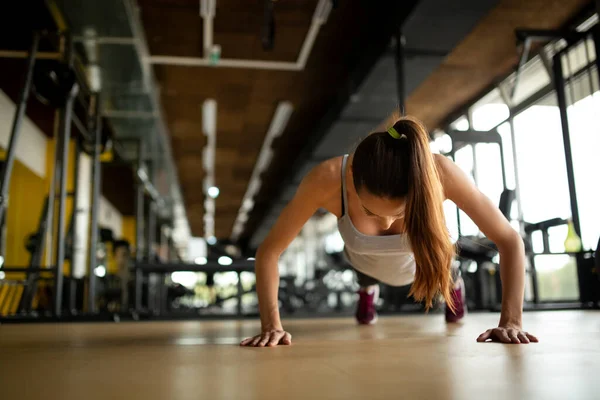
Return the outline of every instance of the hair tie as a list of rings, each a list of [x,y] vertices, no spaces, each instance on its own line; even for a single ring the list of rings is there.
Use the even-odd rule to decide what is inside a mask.
[[[399,134],[395,128],[394,127],[390,127],[387,131],[390,135],[392,137],[395,139],[405,139],[408,137],[404,134]]]

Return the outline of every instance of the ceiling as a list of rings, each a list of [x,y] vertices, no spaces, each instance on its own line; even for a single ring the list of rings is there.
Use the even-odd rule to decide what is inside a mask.
[[[530,1],[505,0],[440,2],[436,0],[421,0],[404,23],[403,30],[405,37],[405,68],[406,112],[422,120],[431,131],[448,122],[494,83],[511,72],[519,61],[514,32],[516,28],[547,29],[560,28],[590,3],[586,0],[552,1]],[[307,144],[303,157],[297,161],[291,173],[283,180],[279,190],[264,195],[271,198],[271,202],[262,215],[255,214],[246,233],[250,238],[250,247],[255,248],[262,242],[284,206],[291,198],[304,174],[324,159],[351,151],[352,145],[373,129],[391,126],[398,115],[395,65],[391,49],[380,58],[359,90],[350,97],[335,119],[327,125],[314,143]]]
[[[293,70],[171,65],[165,62],[150,64],[158,56],[203,58],[203,21],[198,0],[112,0],[82,3],[72,0],[57,0],[79,36],[84,26],[96,26],[99,37],[135,39],[128,44],[103,44],[101,54],[103,80],[109,87],[105,111],[153,112],[152,118],[108,118],[122,141],[149,138],[150,152],[167,172],[160,175],[162,192],[175,191],[174,197],[182,201],[181,219],[188,219],[193,236],[204,236],[204,172],[202,152],[207,143],[202,128],[202,104],[209,98],[217,101],[215,183],[221,190],[216,202],[215,233],[220,240],[229,238],[277,105],[289,100],[294,110],[283,134],[273,144],[274,157],[261,177],[262,183],[240,243],[258,245],[306,172],[323,159],[349,151],[358,138],[395,118],[398,101],[392,38],[402,22],[406,41],[405,78],[408,112],[422,119],[431,130],[443,124],[517,65],[514,28],[558,28],[592,2],[585,0],[482,0],[438,1],[339,1],[319,31],[304,68]],[[265,0],[217,0],[213,42],[221,46],[223,59],[296,63],[310,28],[318,0],[281,0],[274,4],[275,32],[273,49],[264,51],[260,37],[264,22]],[[107,181],[121,182],[113,197],[128,214],[133,212],[133,175],[121,165],[106,166]],[[51,127],[52,117],[33,101],[27,113],[39,113],[36,123]],[[16,95],[18,87],[4,74],[2,87]],[[0,60],[4,69],[23,60]],[[157,90],[143,86],[146,80],[158,82]],[[17,42],[4,40],[3,48],[9,48]],[[128,153],[135,155],[135,146],[125,146]],[[127,173],[127,183],[119,178]],[[27,48],[25,41],[16,47]],[[142,29],[136,29],[136,17]]]
[[[206,139],[202,132],[202,103],[209,98],[217,101],[217,131],[215,165],[215,183],[220,189],[220,196],[216,199],[215,232],[219,239],[229,238],[263,142],[278,103],[282,101],[291,101],[293,112],[284,133],[274,144],[275,155],[262,181],[261,193],[269,193],[277,189],[282,179],[288,174],[300,148],[307,142],[333,104],[355,87],[364,75],[386,48],[392,32],[410,9],[406,2],[400,7],[399,2],[389,1],[374,2],[362,1],[340,1],[320,30],[304,70],[286,71],[202,66],[154,65],[154,70],[161,89],[161,96],[190,225],[194,236],[203,236],[204,200],[202,154]],[[291,0],[276,2],[274,14],[276,24],[274,48],[270,51],[262,50],[261,31],[263,24],[264,1],[218,0],[214,24],[214,42],[222,47],[222,58],[251,60],[296,61],[310,27],[317,1]],[[203,57],[203,29],[198,0],[139,0],[142,20],[151,56]],[[261,213],[269,199],[259,193],[253,213]]]

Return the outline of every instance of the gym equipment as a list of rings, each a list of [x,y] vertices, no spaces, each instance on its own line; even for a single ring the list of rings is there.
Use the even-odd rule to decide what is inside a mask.
[[[460,270],[465,280],[468,307],[472,309],[494,309],[500,302],[500,297],[501,291],[499,273],[498,274],[499,266],[492,261],[498,255],[498,249],[492,241],[485,237],[471,236],[460,236],[457,243],[458,251],[458,257],[461,262]],[[515,198],[515,191],[510,189],[505,189],[500,196],[499,209],[506,219],[510,219],[510,215]],[[474,261],[477,265],[475,272],[469,272],[469,264]]]
[[[254,272],[254,261],[242,260],[234,260],[232,264],[228,266],[224,266],[210,260],[206,265],[167,263],[162,264],[158,263],[150,263],[138,262],[134,265],[135,277],[135,312],[139,315],[145,314],[149,316],[156,315],[160,316],[166,314],[167,310],[167,300],[169,296],[167,287],[165,283],[167,275],[175,272],[184,271],[212,273],[227,272],[236,272],[238,276],[237,289],[237,315],[243,315],[242,302],[242,297],[245,293],[242,286],[241,277],[241,272]],[[142,308],[142,292],[144,283],[147,283],[147,289],[148,295],[146,308]]]
[[[72,90],[77,83],[77,78],[73,69],[68,65],[56,60],[46,60],[36,65],[33,77],[33,92],[37,99],[44,104],[48,105],[55,108],[61,108],[65,106]]]
[[[104,153],[111,150],[113,141],[111,134],[111,131],[104,129],[100,129],[100,154]],[[93,156],[96,148],[95,137],[93,142],[85,139],[84,137],[80,136],[79,139],[79,143],[83,152],[88,155]]]
[[[34,33],[27,63],[27,69],[25,81],[19,96],[19,100],[14,116],[6,158],[3,166],[0,187],[0,227],[4,226],[4,215],[7,204],[7,198],[10,185],[10,180],[16,153],[16,148],[19,137],[21,124],[24,118],[32,81],[33,71],[34,70],[40,37],[39,33]]]

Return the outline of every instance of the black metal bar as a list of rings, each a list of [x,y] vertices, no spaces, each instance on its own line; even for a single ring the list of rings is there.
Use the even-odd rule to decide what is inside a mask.
[[[69,286],[69,294],[68,298],[69,302],[69,310],[72,314],[76,312],[75,296],[76,290],[76,283],[74,279],[74,273],[76,266],[76,259],[77,261],[76,253],[78,249],[78,236],[77,231],[79,207],[78,178],[80,170],[80,162],[81,148],[79,140],[75,140],[74,178],[73,185],[73,200],[71,230],[71,260]]]
[[[148,260],[153,260],[154,256],[155,256],[154,251],[156,222],[156,203],[154,200],[150,200],[148,214],[148,218],[147,241],[147,254]]]
[[[76,114],[73,114],[72,120],[74,124],[80,133],[84,140],[91,141],[92,137],[90,133],[85,127],[83,123]]]
[[[38,228],[36,234],[34,248],[30,258],[29,267],[33,267],[37,265],[41,265],[45,238],[47,226],[48,200],[46,196],[38,224]],[[30,311],[34,296],[37,291],[37,280],[39,276],[39,273],[27,272],[27,275],[25,287],[19,307],[19,312],[25,313]]]
[[[543,248],[544,250],[542,251],[546,254],[550,252],[549,235],[549,234],[548,230],[542,230]]]
[[[96,279],[95,270],[97,266],[97,255],[98,229],[98,218],[100,198],[101,182],[101,166],[100,159],[102,126],[101,107],[101,94],[96,94],[94,99],[95,103],[95,139],[94,152],[92,164],[92,187],[90,237],[90,243],[88,260],[89,264],[88,281],[88,313],[96,313],[96,304],[95,300],[96,290]]]
[[[34,33],[31,47],[27,63],[27,70],[24,83],[19,96],[19,102],[15,111],[6,157],[2,174],[2,178],[0,190],[0,227],[4,227],[4,216],[8,200],[8,194],[10,186],[10,180],[16,154],[16,149],[19,137],[21,124],[24,118],[31,86],[33,73],[40,37],[38,33]]]
[[[396,39],[395,56],[396,74],[396,78],[398,101],[400,115],[406,115],[405,101],[406,97],[405,80],[405,56],[404,52],[405,42],[401,26],[397,30],[395,35]]]
[[[58,318],[62,312],[63,276],[63,270],[65,258],[65,241],[66,237],[65,226],[66,203],[67,197],[67,179],[72,119],[73,110],[75,99],[79,90],[79,84],[75,81],[68,95],[65,105],[60,114],[61,130],[61,137],[60,146],[55,150],[60,153],[60,165],[59,188],[57,247],[56,245],[57,257],[56,265],[57,267],[57,272],[55,276],[54,299],[54,313]],[[73,44],[69,37],[67,40],[67,50],[65,56],[65,60],[70,67],[72,67],[74,54]]]
[[[460,210],[457,206],[456,208],[456,212],[457,230],[458,236],[460,237],[462,236],[461,229],[460,214]],[[456,155],[455,144],[453,140],[452,143],[452,149],[448,155],[452,160],[454,162],[456,162],[456,158],[455,153]]]
[[[556,55],[553,59],[554,80],[556,84],[555,88],[557,97],[561,120],[561,124],[563,135],[563,140],[565,152],[565,157],[567,174],[573,223],[576,233],[581,237],[581,230],[575,181],[573,165],[573,161],[569,125],[567,111],[567,102],[565,92],[565,81],[563,76],[563,72],[561,60],[561,55]]]
[[[57,271],[54,291],[55,289],[54,309],[55,315],[60,316],[62,309],[63,271],[65,256],[65,238],[66,234],[65,229],[65,220],[67,196],[67,182],[68,164],[71,130],[71,117],[74,99],[74,95],[79,85],[75,84],[68,98],[64,109],[61,113],[62,135],[61,146],[55,151],[60,151],[61,166],[60,171],[58,208],[58,221],[57,244],[56,248],[57,256]]]
[[[166,284],[166,274],[161,274],[160,277],[159,287],[160,291],[159,315],[163,315],[167,312],[168,308],[167,304],[168,300],[168,288]]]
[[[48,199],[47,230],[47,236],[44,238],[46,251],[46,266],[54,265],[55,260],[54,253],[55,247],[54,245],[56,237],[55,218],[56,209],[55,205],[56,199],[56,190],[59,180],[61,165],[59,148],[61,148],[62,135],[60,133],[60,124],[55,124],[54,132],[55,142],[55,146],[52,176],[52,182],[49,188]],[[55,122],[60,120],[60,111],[55,111]]]
[[[243,312],[242,307],[243,288],[241,278],[241,272],[243,271],[237,271],[237,275],[238,279],[237,284],[237,298],[238,302],[237,307],[237,314],[241,316]]]
[[[232,272],[241,271],[253,272],[255,267],[255,261],[239,260],[241,261],[234,261],[230,266],[224,266],[214,262],[210,261],[205,265],[174,263],[162,263],[158,264],[154,263],[138,263],[133,267],[137,270],[141,270],[145,273],[169,273],[181,271],[204,272],[212,272],[216,273],[223,272]]]
[[[144,185],[136,175],[136,201],[135,205],[136,211],[136,255],[135,259],[138,264],[143,260],[143,237],[144,227],[143,223],[144,217]],[[144,274],[141,269],[136,269],[135,280],[135,308],[140,313],[142,305],[142,295]],[[138,144],[138,159],[136,171],[141,167],[144,159],[145,152],[145,148],[143,140],[140,140]]]
[[[502,176],[503,190],[507,190],[507,183],[506,168],[504,156],[505,156],[503,146],[503,142],[501,137],[499,134],[500,138],[499,148],[500,154],[501,170]]]
[[[24,273],[24,272],[31,273],[48,272],[52,273],[56,272],[56,268],[36,267],[30,267],[26,268],[18,267],[2,267],[1,271],[4,272],[9,273],[13,272]]]
[[[148,261],[153,260],[154,254],[154,248],[156,232],[156,211],[157,204],[155,199],[151,198],[148,205],[148,218],[147,222],[148,224],[146,232],[147,236],[147,247],[146,251]],[[149,165],[148,171],[149,177],[149,182],[154,186],[156,179],[157,172],[156,171],[156,162],[152,161]]]

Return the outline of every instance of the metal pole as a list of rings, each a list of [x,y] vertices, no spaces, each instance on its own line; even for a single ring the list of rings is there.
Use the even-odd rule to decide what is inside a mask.
[[[137,175],[137,171],[143,164],[145,147],[142,138],[138,145],[138,158],[136,174],[136,255],[136,264],[143,262],[143,239],[144,227],[143,223],[144,219],[144,188],[143,184]],[[135,308],[140,313],[142,305],[143,273],[139,267],[136,267],[136,273],[135,282],[136,286],[135,295]]]
[[[59,153],[60,164],[58,214],[58,220],[57,243],[56,249],[57,255],[54,294],[54,312],[56,316],[60,316],[62,311],[63,279],[63,267],[65,259],[65,222],[67,191],[67,178],[69,159],[69,148],[71,135],[71,131],[73,108],[75,99],[79,90],[79,84],[75,82],[69,93],[64,106],[60,113],[61,133],[60,147],[55,150]],[[74,51],[72,41],[67,37],[65,60],[68,65],[72,68]]]
[[[63,272],[63,266],[65,259],[65,222],[67,191],[67,180],[68,164],[69,148],[71,132],[71,119],[75,97],[79,88],[77,83],[75,83],[70,93],[63,111],[61,114],[62,134],[61,147],[56,150],[61,152],[60,159],[61,166],[60,171],[58,211],[58,230],[57,234],[58,238],[57,245],[57,269],[55,279],[55,288],[54,311],[56,316],[60,316],[62,309]]]
[[[400,26],[396,32],[395,64],[396,62],[396,75],[397,91],[400,114],[405,116],[406,112],[406,106],[405,101],[406,97],[405,78],[405,39],[403,35],[401,27]]]
[[[237,311],[239,317],[243,314],[242,302],[243,296],[243,287],[241,279],[241,271],[238,271],[237,276],[238,279],[237,284],[237,298],[238,302],[237,305]]]
[[[96,94],[95,99],[95,115],[96,119],[95,130],[95,142],[92,169],[92,178],[93,182],[92,187],[91,215],[90,234],[89,263],[88,286],[88,312],[95,314],[96,310],[95,296],[96,290],[96,281],[95,270],[97,266],[97,255],[98,229],[98,220],[101,180],[101,167],[100,160],[101,140],[102,128],[101,105],[101,99],[100,94]]]
[[[78,241],[77,228],[77,216],[79,212],[78,185],[78,180],[80,165],[80,157],[81,149],[79,141],[75,140],[75,156],[74,173],[73,196],[73,205],[71,231],[72,238],[71,249],[71,264],[70,269],[69,292],[69,309],[72,314],[76,314],[76,304],[75,300],[76,292],[76,284],[74,278],[75,262],[76,260],[75,253],[78,248],[77,241]]]
[[[472,170],[472,174],[474,181],[475,185],[478,186],[478,173],[477,160],[476,143],[471,143],[473,144],[470,144],[472,151],[472,157],[473,163]]]
[[[34,33],[31,47],[27,63],[27,70],[25,80],[19,96],[19,102],[16,109],[12,127],[2,175],[2,180],[0,184],[0,226],[4,226],[4,216],[7,204],[10,181],[12,170],[14,163],[21,124],[24,118],[31,86],[34,67],[40,38],[38,32]]]
[[[461,230],[460,211],[459,207],[456,207],[456,213],[457,229],[458,237],[461,237],[462,235]],[[456,162],[455,156],[454,143],[452,144],[453,148],[449,154],[448,154],[451,158],[453,162]]]
[[[506,190],[507,188],[506,169],[504,155],[503,143],[504,142],[500,141],[499,146],[500,154],[501,170],[502,176],[503,190]]]
[[[524,234],[524,219],[521,198],[521,194],[519,173],[517,156],[515,127],[514,126],[514,118],[511,116],[509,119],[509,125],[511,132],[512,151],[515,183],[515,195],[517,202],[518,217],[520,225],[520,231]]]
[[[55,260],[54,256],[55,226],[55,222],[54,218],[55,214],[56,189],[60,172],[60,154],[58,150],[61,146],[62,139],[60,133],[60,111],[55,111],[55,126],[54,128],[55,146],[52,177],[52,181],[49,188],[48,198],[47,231],[45,240],[46,258],[46,266],[53,267]]]
[[[157,204],[155,199],[150,198],[148,209],[148,218],[147,239],[147,247],[146,251],[147,257],[149,262],[153,262],[154,250],[153,245],[154,245],[156,233],[155,234],[156,226],[156,208]],[[153,160],[148,169],[149,179],[153,186],[154,186],[156,179],[156,162]]]
[[[577,198],[573,165],[573,160],[569,127],[567,111],[567,102],[565,92],[565,83],[561,61],[562,54],[560,53],[553,57],[553,64],[554,78],[556,83],[555,88],[557,97],[561,120],[567,174],[573,223],[576,232],[581,238],[581,231]]]
[[[156,202],[151,199],[149,204],[148,217],[147,242],[147,256],[149,262],[153,262],[154,253],[154,249],[153,245],[155,244],[156,216]]]

